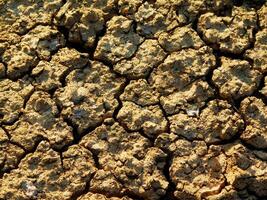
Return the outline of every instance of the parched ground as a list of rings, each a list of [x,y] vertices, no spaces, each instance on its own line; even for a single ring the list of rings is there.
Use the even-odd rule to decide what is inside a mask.
[[[261,0],[75,0],[0,0],[0,200],[7,200],[267,200],[267,1]]]

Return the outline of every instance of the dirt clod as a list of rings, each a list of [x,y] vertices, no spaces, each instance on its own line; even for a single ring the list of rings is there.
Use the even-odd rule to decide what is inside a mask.
[[[263,0],[81,0],[0,0],[0,200],[263,200],[267,199],[267,19],[267,2]]]

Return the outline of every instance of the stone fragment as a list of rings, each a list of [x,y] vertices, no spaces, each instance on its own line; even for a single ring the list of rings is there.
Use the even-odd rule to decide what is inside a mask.
[[[219,89],[220,94],[223,98],[232,99],[239,99],[243,97],[251,95],[258,87],[262,76],[260,72],[256,70],[250,65],[248,61],[234,59],[230,59],[225,57],[221,57],[221,63],[222,63],[220,67],[214,70],[212,80]]]

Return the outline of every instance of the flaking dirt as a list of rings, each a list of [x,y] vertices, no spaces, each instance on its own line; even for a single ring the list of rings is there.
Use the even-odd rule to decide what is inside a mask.
[[[30,1],[0,0],[0,200],[226,200],[267,200],[267,2],[263,0],[115,0],[34,0]]]

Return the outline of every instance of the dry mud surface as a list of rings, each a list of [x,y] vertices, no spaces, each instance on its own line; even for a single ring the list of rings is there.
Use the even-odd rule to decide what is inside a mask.
[[[0,200],[201,200],[267,200],[267,2],[262,0],[89,0],[0,0]]]

